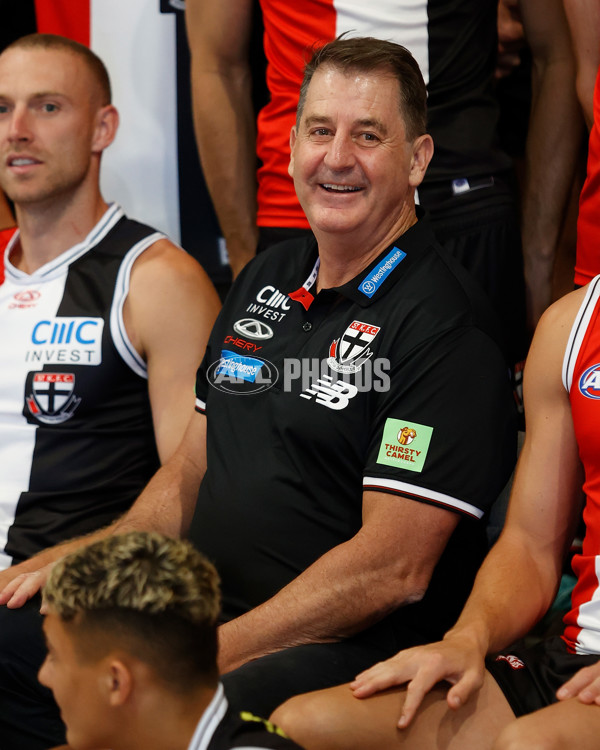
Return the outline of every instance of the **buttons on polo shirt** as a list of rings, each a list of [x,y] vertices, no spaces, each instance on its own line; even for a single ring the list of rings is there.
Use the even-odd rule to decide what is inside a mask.
[[[307,321],[307,322],[304,323],[302,327],[305,332],[309,332],[312,328],[312,323],[311,323]]]

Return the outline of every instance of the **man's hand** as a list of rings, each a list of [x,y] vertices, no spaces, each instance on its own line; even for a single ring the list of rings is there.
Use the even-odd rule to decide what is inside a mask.
[[[30,599],[42,589],[48,578],[51,569],[54,563],[50,563],[34,571],[20,574],[14,577],[3,585],[3,580],[0,576],[0,586],[3,586],[0,590],[0,605],[5,605],[10,609],[16,609],[21,607]]]
[[[449,635],[442,641],[401,651],[393,657],[377,664],[358,675],[350,685],[355,697],[364,698],[391,687],[408,683],[403,709],[397,727],[404,728],[409,725],[424,697],[431,688],[441,681],[447,681],[453,686],[446,695],[449,708],[456,709],[463,705],[475,691],[482,687],[485,671],[483,654],[469,638]]]
[[[584,704],[590,704],[594,703],[600,706],[600,659],[596,664],[581,669],[557,691],[557,698],[560,700],[565,700],[576,697]]]

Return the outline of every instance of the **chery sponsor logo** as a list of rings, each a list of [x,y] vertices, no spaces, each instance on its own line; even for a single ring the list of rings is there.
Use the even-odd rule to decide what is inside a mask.
[[[35,307],[37,302],[41,298],[41,293],[36,290],[25,290],[15,294],[13,298],[13,302],[9,304],[9,309],[27,309]]]
[[[264,322],[251,318],[245,318],[234,323],[233,327],[234,331],[243,337],[254,340],[266,340],[272,338],[274,333],[272,328]]]

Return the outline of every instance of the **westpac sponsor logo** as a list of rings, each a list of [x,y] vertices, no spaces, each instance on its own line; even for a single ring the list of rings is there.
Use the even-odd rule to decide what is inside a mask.
[[[65,317],[38,320],[32,327],[30,338],[30,346],[26,352],[25,361],[33,363],[67,363],[85,365],[97,365],[101,363],[102,357],[101,347],[104,322],[103,318]]]
[[[377,290],[391,272],[395,266],[399,263],[406,257],[406,253],[395,246],[380,263],[368,272],[368,273],[358,286],[358,290],[370,298],[374,295]]]

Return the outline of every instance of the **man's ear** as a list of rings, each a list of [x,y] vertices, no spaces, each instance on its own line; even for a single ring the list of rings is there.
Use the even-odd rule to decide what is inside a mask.
[[[289,175],[293,178],[294,164],[294,160],[293,153],[295,144],[297,137],[296,124],[291,128],[290,135],[290,161],[288,167],[288,171]]]
[[[92,153],[100,153],[113,142],[116,135],[119,123],[119,117],[117,109],[112,105],[107,105],[97,110],[95,127],[92,144]]]
[[[123,706],[127,701],[133,690],[133,677],[129,668],[124,662],[117,658],[111,658],[106,662],[104,673],[102,677],[102,684],[108,703],[113,707]]]
[[[432,137],[428,134],[424,134],[415,139],[412,145],[413,152],[412,156],[411,167],[409,175],[409,184],[413,187],[418,187],[421,183],[423,179],[434,152],[434,146]]]

